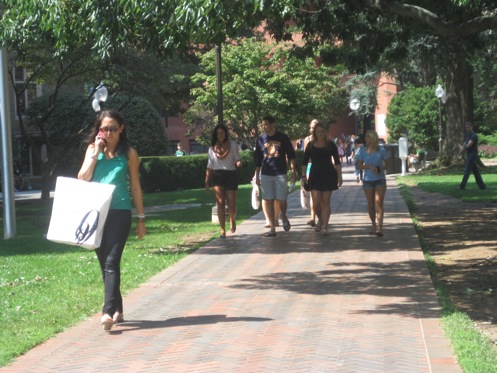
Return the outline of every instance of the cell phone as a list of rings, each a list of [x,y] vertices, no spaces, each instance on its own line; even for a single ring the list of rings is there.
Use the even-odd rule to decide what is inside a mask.
[[[104,141],[105,142],[107,141],[105,140],[103,131],[100,129],[99,128],[98,136],[102,138]]]

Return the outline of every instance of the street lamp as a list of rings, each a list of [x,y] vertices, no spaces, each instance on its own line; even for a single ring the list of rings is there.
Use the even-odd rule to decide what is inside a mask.
[[[92,103],[92,106],[94,110],[98,113],[102,108],[104,103],[107,99],[108,95],[108,91],[106,87],[101,82],[94,94],[94,99]]]
[[[358,130],[358,124],[357,111],[360,107],[360,102],[358,99],[354,98],[355,99],[351,99],[349,103],[349,106],[352,111],[354,111],[355,119],[355,129],[356,135],[359,135]]]
[[[446,93],[444,89],[442,88],[440,84],[438,84],[438,86],[435,91],[435,94],[438,99],[439,107],[439,124],[438,128],[439,130],[439,140],[438,138],[439,146],[439,156],[441,156],[442,152],[442,112],[441,107],[442,101],[445,105],[446,99]]]

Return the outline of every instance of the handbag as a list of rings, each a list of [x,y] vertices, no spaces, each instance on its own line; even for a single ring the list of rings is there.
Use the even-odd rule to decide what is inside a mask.
[[[58,177],[56,183],[51,217],[47,235],[47,239],[59,243],[81,246],[87,249],[95,249],[100,247],[104,227],[113,193],[115,186],[110,184],[102,184],[95,182],[90,182],[72,178],[62,177]]]

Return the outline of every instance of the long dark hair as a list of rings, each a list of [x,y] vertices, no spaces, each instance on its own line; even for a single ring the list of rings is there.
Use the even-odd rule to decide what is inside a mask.
[[[127,136],[127,132],[123,116],[116,110],[112,109],[102,111],[95,122],[91,131],[86,140],[87,145],[93,144],[98,133],[103,119],[108,117],[114,120],[121,126],[123,126],[123,130],[121,132],[119,137],[119,141],[116,148],[116,154],[121,155],[128,156],[128,151],[130,147],[129,141]]]
[[[228,133],[228,131],[227,127],[223,124],[218,124],[214,129],[212,134],[211,141],[211,146],[214,147],[217,143],[218,142],[217,131],[218,129],[222,129],[225,133],[225,138],[224,142],[230,141],[229,140]]]

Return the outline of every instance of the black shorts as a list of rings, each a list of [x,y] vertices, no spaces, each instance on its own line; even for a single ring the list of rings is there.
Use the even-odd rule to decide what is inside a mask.
[[[236,171],[224,170],[212,170],[211,183],[212,187],[217,186],[223,187],[227,190],[238,190],[238,183],[237,178]]]

